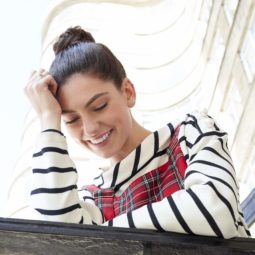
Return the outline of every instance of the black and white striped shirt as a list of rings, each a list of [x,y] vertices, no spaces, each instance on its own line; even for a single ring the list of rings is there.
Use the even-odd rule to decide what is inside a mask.
[[[128,213],[121,214],[109,222],[104,222],[104,218],[100,210],[95,204],[93,198],[90,193],[78,192],[77,185],[77,172],[74,164],[69,156],[65,137],[59,132],[55,130],[49,130],[41,133],[38,142],[33,158],[33,188],[31,194],[31,206],[39,212],[41,219],[55,221],[90,224],[100,224],[121,227],[132,227],[201,235],[216,236],[227,238],[239,236],[249,236],[249,231],[245,224],[240,206],[237,181],[234,169],[227,145],[227,134],[218,127],[213,119],[203,112],[196,112],[187,115],[181,124],[178,139],[187,163],[184,181],[184,188],[158,202],[148,204]],[[175,125],[171,123],[149,135],[139,146],[120,162],[95,178],[95,184],[101,188],[114,188],[116,197],[121,195],[127,188],[131,182],[163,164],[168,160],[168,156],[163,152],[168,145]]]

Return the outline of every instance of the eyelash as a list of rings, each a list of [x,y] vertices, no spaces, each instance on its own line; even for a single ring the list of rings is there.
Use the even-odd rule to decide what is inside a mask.
[[[99,107],[94,109],[94,111],[99,111],[103,109],[107,106],[107,103],[102,104],[104,105],[99,106]]]
[[[107,106],[107,103],[104,104],[99,107],[94,109],[95,112],[102,110]],[[70,121],[66,121],[65,124],[69,125],[72,124],[78,120],[80,118],[76,118]]]
[[[79,119],[80,118],[76,118],[70,121],[66,121],[65,124],[69,125],[74,123],[75,121]]]

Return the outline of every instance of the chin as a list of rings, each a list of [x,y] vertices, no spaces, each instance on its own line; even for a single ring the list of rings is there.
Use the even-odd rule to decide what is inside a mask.
[[[79,142],[79,145],[86,150],[92,153],[101,158],[107,159],[111,157],[113,155],[110,153],[98,150],[94,150],[92,149],[87,145],[83,142]]]
[[[113,155],[114,154],[104,152],[94,151],[90,151],[95,154],[99,157],[104,159],[108,159],[112,157]]]

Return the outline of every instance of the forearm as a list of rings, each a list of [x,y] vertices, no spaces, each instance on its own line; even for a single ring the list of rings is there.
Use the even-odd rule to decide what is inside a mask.
[[[39,117],[40,122],[41,126],[41,130],[42,132],[49,129],[61,131],[61,115],[58,113],[48,113],[46,112],[42,114]]]
[[[170,196],[165,198],[159,202],[149,204],[133,211],[115,218],[110,222],[108,222],[104,225],[110,225],[118,227],[130,227],[163,231],[169,231],[183,233],[212,236],[217,236],[227,238],[238,236],[236,223],[233,219],[229,209],[223,201],[215,195],[215,190],[208,185],[204,185],[199,187],[194,187],[190,189],[179,191]],[[203,192],[204,196],[200,196],[201,192]]]
[[[31,206],[37,210],[42,215],[44,220],[59,221],[77,223],[82,223],[91,224],[93,220],[101,223],[103,219],[93,219],[93,210],[88,211],[85,204],[81,203],[79,199],[76,183],[77,183],[77,172],[74,164],[68,155],[67,146],[65,138],[57,131],[47,130],[40,135],[38,145],[33,156],[33,187],[31,193]],[[97,213],[98,208],[94,208],[95,212],[95,216]]]
[[[198,115],[199,116],[191,116],[184,122],[180,130],[179,140],[181,143],[181,147],[188,164],[185,174],[184,184],[184,188],[178,191],[158,202],[149,204],[128,213],[115,218],[106,224],[121,227],[131,227],[153,229],[164,231],[169,231],[202,235],[215,236],[229,238],[236,236],[245,236],[250,235],[245,225],[240,208],[238,193],[238,188],[235,176],[233,165],[227,149],[227,134],[219,129],[210,117]]]

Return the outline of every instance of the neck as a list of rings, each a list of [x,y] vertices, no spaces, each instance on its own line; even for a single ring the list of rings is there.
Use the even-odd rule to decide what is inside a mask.
[[[129,139],[125,148],[116,155],[115,156],[111,158],[111,161],[112,165],[115,164],[123,159],[131,152],[142,143],[145,138],[150,134],[151,134],[151,131],[148,130],[143,127],[133,119],[132,131],[131,132]]]

